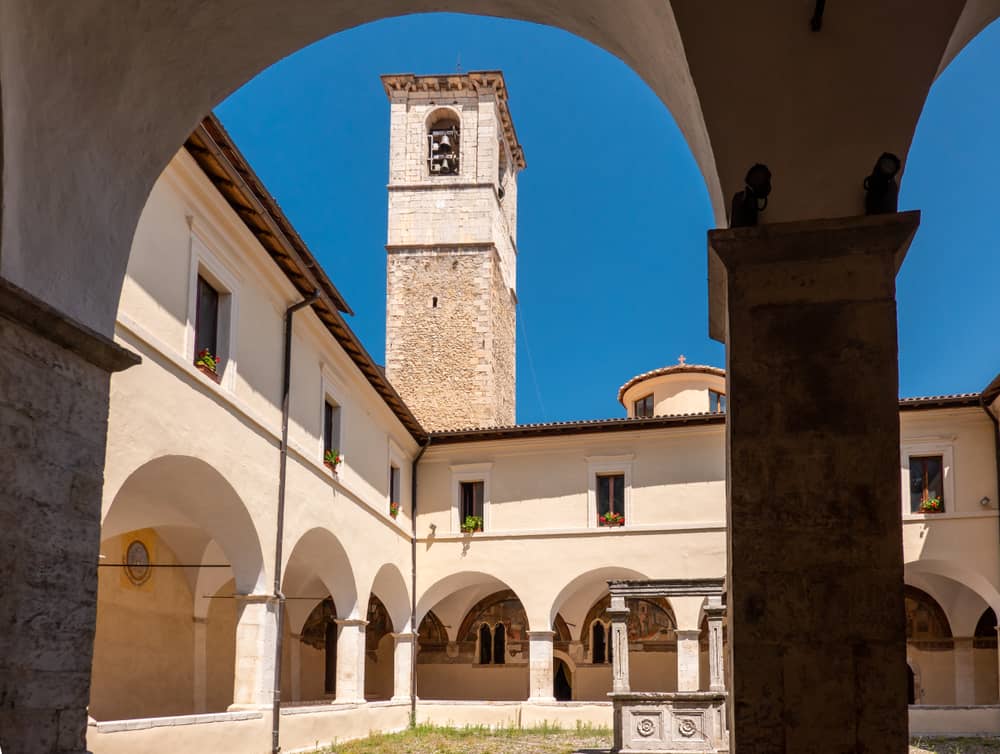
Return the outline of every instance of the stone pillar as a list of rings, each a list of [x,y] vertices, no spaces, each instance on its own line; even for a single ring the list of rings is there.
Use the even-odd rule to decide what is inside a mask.
[[[69,319],[21,289],[0,278],[0,564],[3,586],[0,614],[0,741],[3,750],[25,754],[76,754],[84,751],[96,615],[101,506],[109,398],[110,374],[136,364],[140,359],[105,337]]]
[[[723,654],[723,626],[726,610],[722,605],[720,597],[710,597],[705,610],[707,619],[708,629],[709,661],[709,691],[725,691],[726,687]]]
[[[676,630],[677,642],[677,691],[698,691],[700,686],[700,630]]]
[[[338,627],[336,695],[335,703],[364,703],[366,632],[367,621],[359,619],[336,619]]]
[[[554,687],[553,631],[527,631],[529,642],[529,702],[555,702]]]
[[[975,704],[975,673],[974,638],[953,638],[953,649],[955,669],[955,704],[959,706],[970,706]]]
[[[392,700],[396,702],[410,701],[412,690],[412,674],[415,655],[416,634],[412,632],[392,633],[394,641],[394,690]]]
[[[207,712],[207,618],[201,617],[193,617],[193,711],[197,714]]]
[[[626,693],[630,692],[627,619],[630,610],[625,606],[625,597],[613,596],[611,600],[611,604],[607,612],[611,618],[611,630],[609,640],[609,646],[612,652],[612,693]]]
[[[233,702],[229,710],[254,709],[271,706],[273,702],[275,662],[275,647],[277,638],[276,601],[272,595],[255,595],[236,595],[237,612],[234,689]]]
[[[919,223],[919,212],[710,231],[708,241],[725,266],[727,291],[728,493],[728,594],[734,747],[739,753],[804,752],[820,754],[854,751],[905,754],[908,750],[903,596],[895,281],[898,265]]]
[[[289,659],[290,689],[291,701],[301,701],[302,697],[301,692],[301,635],[293,633],[288,637],[289,647]]]

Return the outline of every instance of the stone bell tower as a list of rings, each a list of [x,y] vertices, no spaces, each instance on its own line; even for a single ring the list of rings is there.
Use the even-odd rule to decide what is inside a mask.
[[[391,106],[388,202],[386,376],[427,430],[506,425],[515,423],[515,373],[517,173],[526,166],[510,115],[504,78],[499,70],[437,76],[388,75],[381,78]]]

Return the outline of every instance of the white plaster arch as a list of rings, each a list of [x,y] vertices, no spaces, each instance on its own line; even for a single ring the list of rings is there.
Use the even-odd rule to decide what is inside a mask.
[[[923,574],[940,576],[951,580],[975,592],[992,609],[1000,616],[1000,591],[984,576],[962,567],[953,562],[933,559],[922,559],[905,563],[904,572],[908,581],[911,574]]]
[[[283,572],[282,588],[286,596],[320,597],[316,594],[305,594],[310,589],[314,590],[320,582],[334,601],[339,618],[364,618],[359,601],[359,590],[355,573],[349,555],[337,536],[331,531],[323,527],[314,527],[304,532],[290,549],[286,565]]]
[[[576,626],[575,631],[571,629],[578,641],[582,636],[582,623],[590,607],[608,591],[607,581],[617,579],[646,579],[648,576],[636,570],[619,566],[602,566],[576,576],[562,586],[549,603],[549,627],[553,625],[557,614],[561,612],[565,621]]]
[[[141,528],[175,527],[200,529],[206,537],[216,542],[230,565],[239,591],[251,594],[266,588],[266,570],[259,535],[249,512],[231,484],[213,467],[200,459],[182,455],[165,455],[147,462],[133,471],[119,488],[103,519],[101,534],[102,540]]]
[[[193,615],[195,619],[207,619],[212,600],[226,583],[234,578],[231,568],[198,568],[193,595]],[[212,565],[224,562],[224,553],[218,543],[212,539],[205,548],[200,561],[203,565]]]
[[[416,618],[418,627],[425,615],[442,601],[459,592],[466,591],[466,596],[470,597],[481,594],[467,607],[460,617],[459,622],[473,605],[480,599],[498,591],[512,590],[524,606],[525,604],[520,591],[508,583],[490,574],[477,571],[463,571],[443,577],[418,595]],[[449,637],[453,637],[459,626],[455,625],[448,628]],[[526,615],[529,623],[528,630],[535,630],[531,624],[531,617],[525,605]]]
[[[379,598],[387,610],[395,632],[402,632],[408,630],[410,623],[412,605],[408,585],[398,567],[392,563],[385,563],[380,567],[367,591],[361,593],[374,594]]]

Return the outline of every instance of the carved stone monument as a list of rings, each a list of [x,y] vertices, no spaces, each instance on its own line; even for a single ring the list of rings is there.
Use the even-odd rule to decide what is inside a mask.
[[[723,665],[722,628],[725,612],[721,601],[725,582],[721,579],[652,580],[609,580],[611,628],[613,686],[610,695],[614,708],[614,742],[612,752],[623,754],[687,754],[694,752],[721,754],[729,752],[726,706],[727,695]],[[690,689],[673,692],[631,692],[629,682],[627,617],[629,613],[627,598],[688,597],[704,595],[703,609],[708,625],[710,679],[708,691]]]

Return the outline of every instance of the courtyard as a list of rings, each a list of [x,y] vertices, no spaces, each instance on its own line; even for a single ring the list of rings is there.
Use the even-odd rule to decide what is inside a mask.
[[[547,725],[523,729],[515,728],[491,729],[482,725],[461,728],[421,725],[399,733],[373,735],[367,738],[317,750],[314,754],[603,754],[611,749],[611,730],[583,725],[571,730]],[[951,738],[917,737],[910,740],[909,754],[994,754],[1000,751],[1000,738],[969,737]]]

